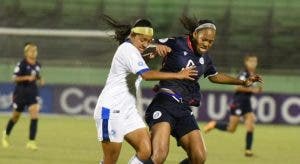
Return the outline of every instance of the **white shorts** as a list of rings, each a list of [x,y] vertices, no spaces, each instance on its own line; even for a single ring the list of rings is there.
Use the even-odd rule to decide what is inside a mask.
[[[136,109],[132,109],[126,116],[122,117],[112,117],[110,118],[108,112],[109,114],[111,110],[102,108],[102,117],[100,118],[95,117],[97,132],[99,141],[104,141],[115,142],[119,143],[123,142],[124,138],[125,135],[138,129],[146,127],[144,122],[140,115],[138,113]]]

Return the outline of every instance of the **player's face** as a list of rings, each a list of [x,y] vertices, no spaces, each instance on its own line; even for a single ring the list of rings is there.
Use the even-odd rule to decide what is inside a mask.
[[[26,52],[25,51],[25,55],[26,57],[31,59],[34,60],[37,58],[38,50],[37,52],[37,47],[35,46],[29,46]]]
[[[194,32],[193,35],[193,36],[196,41],[196,43],[197,51],[202,54],[207,52],[211,47],[213,44],[215,39],[216,31],[214,29],[206,28],[208,29],[204,29],[198,32]]]
[[[245,60],[245,65],[248,70],[255,71],[257,66],[257,58],[255,57],[251,57]]]
[[[137,34],[133,36],[132,35],[131,40],[132,42],[135,47],[137,47],[137,48],[140,52],[140,53],[144,52],[144,51],[149,45],[152,41],[153,38],[150,36],[138,34]]]

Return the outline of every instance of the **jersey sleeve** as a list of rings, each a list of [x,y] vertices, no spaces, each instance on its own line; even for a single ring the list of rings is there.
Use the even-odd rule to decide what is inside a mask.
[[[146,72],[150,70],[148,66],[144,60],[139,52],[132,49],[128,49],[128,51],[124,53],[124,56],[126,56],[126,64],[128,68],[131,73],[141,75]]]
[[[17,63],[17,64],[14,69],[13,76],[14,77],[23,75],[22,74],[22,69],[23,67],[21,62]]]
[[[244,81],[245,80],[247,79],[247,73],[243,71],[241,72],[240,72],[237,78]]]
[[[37,79],[41,79],[41,69],[42,67],[40,63],[38,63],[36,67],[36,70],[37,74],[36,75]]]
[[[214,65],[212,61],[209,57],[207,57],[207,61],[206,61],[207,63],[206,68],[204,74],[204,78],[214,76],[218,74],[218,73],[215,66]]]
[[[176,41],[176,39],[174,38],[163,38],[159,39],[155,39],[154,41],[155,43],[165,45],[171,48],[175,45]]]

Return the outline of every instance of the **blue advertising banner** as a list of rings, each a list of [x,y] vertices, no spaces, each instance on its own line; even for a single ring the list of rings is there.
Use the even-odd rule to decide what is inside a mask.
[[[54,113],[72,115],[92,115],[99,95],[103,87],[91,86],[63,85],[49,85],[51,86],[42,87],[40,91],[42,100],[42,113]],[[264,93],[252,97],[251,100],[252,107],[259,123],[288,124],[300,125],[300,94],[286,94]],[[200,107],[192,107],[194,114],[199,121],[220,120],[228,119],[229,109],[229,103],[231,100],[233,94],[232,92],[218,91],[202,91],[203,96]],[[0,84],[0,111],[7,111],[11,110],[11,99],[14,86],[10,84]],[[143,89],[139,107],[144,111],[151,101],[155,94],[151,89]]]
[[[12,110],[12,101],[13,93],[15,85],[7,83],[0,83],[0,112],[8,112]],[[51,86],[40,87],[40,98],[41,98],[39,103],[40,103],[42,107],[41,112],[44,113],[51,113],[53,108],[53,87]]]

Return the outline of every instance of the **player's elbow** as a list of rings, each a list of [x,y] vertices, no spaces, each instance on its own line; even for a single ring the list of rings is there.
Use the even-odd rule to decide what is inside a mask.
[[[141,74],[142,79],[146,81],[150,81],[153,80],[153,76],[151,72],[152,71],[147,71],[149,72],[143,72],[145,73]]]
[[[17,81],[16,75],[15,77],[14,75],[11,79],[12,82],[16,83]]]
[[[152,79],[148,76],[145,76],[141,75],[142,79],[146,81],[150,81]]]
[[[218,80],[216,76],[210,76],[209,78],[208,76],[209,81],[213,83],[218,83]]]

